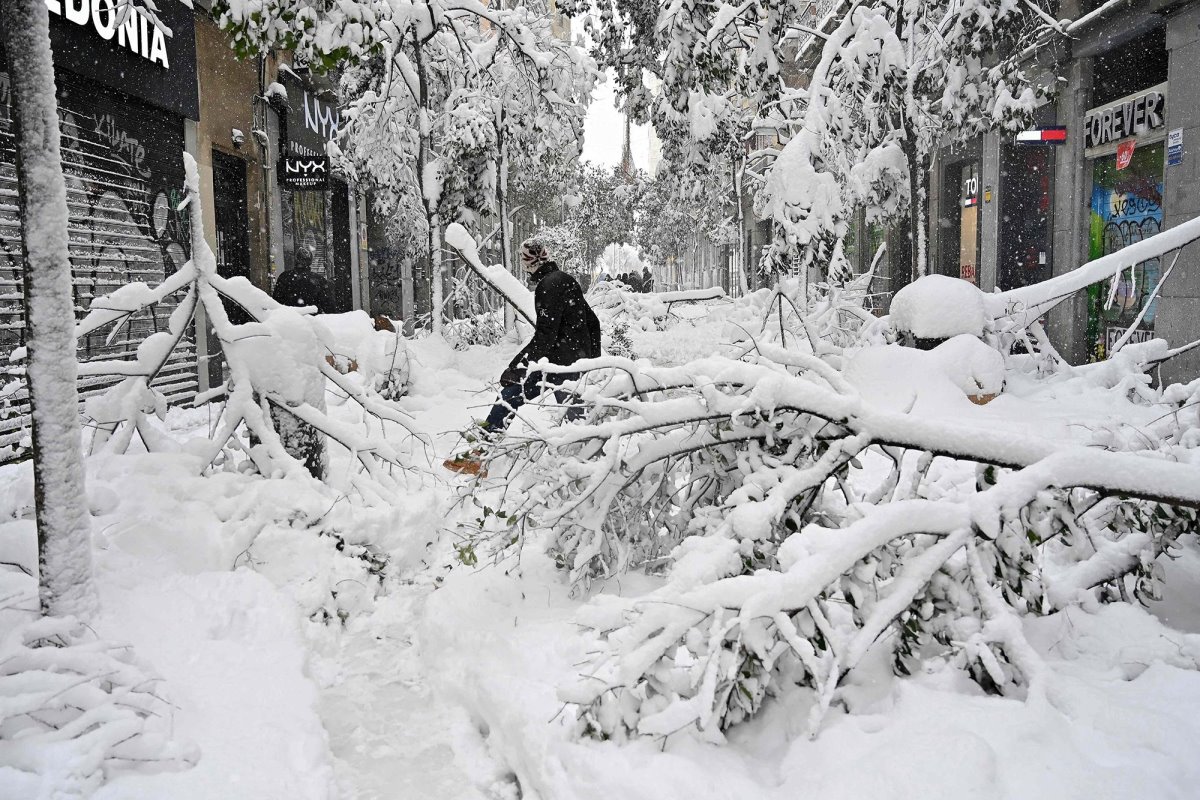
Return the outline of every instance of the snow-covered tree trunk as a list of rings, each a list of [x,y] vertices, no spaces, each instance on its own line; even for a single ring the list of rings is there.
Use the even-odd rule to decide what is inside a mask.
[[[29,391],[32,413],[36,520],[38,534],[41,608],[44,614],[90,616],[99,605],[92,579],[90,518],[86,503],[78,404],[75,323],[68,244],[66,187],[62,169],[54,74],[50,45],[48,12],[44,0],[6,0],[0,7],[0,32],[7,53],[16,120],[18,194],[25,265]]]
[[[505,119],[504,103],[500,101],[496,124],[498,157],[496,189],[497,209],[500,227],[499,231],[500,237],[501,263],[506,272],[512,273],[511,254],[511,226],[508,209],[508,172],[509,166],[506,140],[504,135]],[[504,321],[505,331],[516,332],[516,321],[515,312],[510,304],[504,303]]]
[[[737,214],[737,222],[738,240],[735,258],[735,265],[737,273],[738,287],[742,296],[749,293],[749,284],[746,269],[746,256],[745,252],[746,234],[746,221],[743,197],[746,162],[744,158],[739,157],[734,160],[732,167]]]

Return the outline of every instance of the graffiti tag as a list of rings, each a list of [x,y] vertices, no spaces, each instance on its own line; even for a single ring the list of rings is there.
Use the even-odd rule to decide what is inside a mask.
[[[118,127],[115,117],[110,114],[104,114],[95,118],[95,132],[103,142],[109,144],[117,155],[125,157],[126,164],[136,171],[141,177],[148,179],[151,175],[151,171],[144,166],[146,154],[145,148],[138,139],[131,136],[125,131]]]

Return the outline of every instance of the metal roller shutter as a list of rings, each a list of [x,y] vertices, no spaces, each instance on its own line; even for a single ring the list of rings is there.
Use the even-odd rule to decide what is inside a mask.
[[[131,282],[157,283],[180,267],[189,255],[186,220],[176,212],[183,182],[182,155],[184,148],[182,119],[62,73],[58,74],[61,142],[70,218],[70,253],[77,320],[85,315],[93,300]],[[18,371],[8,366],[10,352],[24,344],[23,278],[12,123],[6,76],[0,73],[0,359],[8,386],[0,394],[4,406],[0,420],[0,446],[16,445],[25,437],[28,420],[28,395]],[[131,358],[147,335],[166,328],[177,297],[135,317],[117,331],[102,331],[88,336],[79,342],[79,361]],[[154,384],[173,403],[191,399],[198,388],[194,336],[187,337]],[[93,396],[116,383],[115,379],[88,377],[80,380],[81,396]],[[0,452],[0,460],[21,453]]]

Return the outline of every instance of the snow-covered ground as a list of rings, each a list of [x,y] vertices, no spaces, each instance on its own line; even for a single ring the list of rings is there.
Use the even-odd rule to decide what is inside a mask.
[[[233,471],[200,478],[198,460],[187,453],[94,457],[87,466],[102,614],[93,627],[102,638],[128,642],[163,678],[163,692],[175,706],[174,733],[199,747],[200,761],[190,770],[117,775],[95,795],[106,800],[221,798],[252,800],[392,800],[649,798],[1187,798],[1197,796],[1200,689],[1200,550],[1193,536],[1168,571],[1167,597],[1151,610],[1116,604],[1091,613],[1076,609],[1028,622],[1026,633],[1056,673],[1045,695],[1024,702],[987,695],[949,668],[896,680],[883,662],[861,670],[815,740],[805,735],[803,700],[793,696],[733,731],[725,745],[708,744],[686,733],[625,744],[579,739],[555,692],[577,675],[588,645],[573,620],[583,602],[535,545],[527,547],[518,569],[462,565],[454,555],[458,479],[438,467],[442,458],[461,449],[458,432],[487,412],[494,378],[518,345],[455,351],[438,339],[412,341],[412,392],[401,401],[434,446],[392,508],[363,508],[312,481],[271,481]],[[1028,435],[1083,441],[1089,424],[1141,421],[1148,411],[1080,379],[1043,382],[1015,376],[1000,397],[986,406],[947,400],[948,393],[888,399],[901,407]],[[30,468],[22,464],[0,470],[0,560],[35,561]],[[638,355],[675,363],[716,352],[728,326],[716,313],[668,329],[630,331]],[[368,564],[339,550],[339,543],[369,542],[389,555],[393,568],[378,591]],[[55,797],[52,786],[0,768],[0,798]],[[637,596],[655,588],[660,580],[633,573],[594,590]],[[205,430],[206,410],[179,410],[167,419],[178,432]],[[32,603],[32,580],[4,571],[3,596],[16,592]],[[856,373],[864,388],[898,366],[886,360]]]

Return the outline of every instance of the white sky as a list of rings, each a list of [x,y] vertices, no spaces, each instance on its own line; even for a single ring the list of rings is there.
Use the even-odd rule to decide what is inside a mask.
[[[584,129],[583,159],[600,165],[615,166],[620,164],[622,153],[624,118],[614,105],[614,87],[611,74],[606,81],[595,86]],[[631,133],[631,148],[635,165],[641,169],[647,169],[649,153],[649,132],[647,127],[635,125]]]

